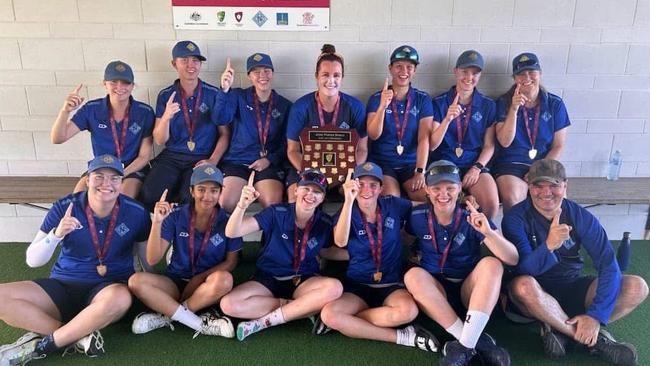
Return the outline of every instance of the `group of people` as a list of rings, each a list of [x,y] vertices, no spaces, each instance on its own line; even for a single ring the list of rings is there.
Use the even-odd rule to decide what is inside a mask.
[[[26,253],[29,267],[46,264],[60,245],[60,253],[49,278],[0,285],[0,318],[9,325],[29,331],[14,343],[0,346],[0,366],[19,364],[60,352],[80,352],[92,357],[105,353],[100,329],[121,318],[131,306],[133,294],[152,310],[134,318],[131,330],[138,335],[179,322],[198,334],[243,339],[263,329],[311,316],[315,335],[335,330],[347,336],[389,342],[442,354],[441,365],[468,365],[475,357],[489,365],[511,365],[510,355],[484,329],[497,303],[510,319],[539,320],[545,354],[561,358],[574,343],[616,365],[636,365],[638,356],[633,345],[617,341],[602,327],[628,314],[648,297],[648,286],[640,276],[622,275],[604,229],[587,210],[565,198],[567,175],[559,160],[570,118],[561,99],[541,87],[541,65],[535,54],[524,53],[513,58],[514,86],[495,102],[476,90],[485,63],[481,54],[473,49],[461,53],[453,70],[456,82],[448,92],[434,98],[410,85],[421,60],[415,48],[402,45],[392,52],[383,89],[372,95],[366,105],[340,90],[344,74],[344,60],[331,45],[325,45],[315,67],[316,90],[292,103],[272,89],[274,69],[270,55],[255,53],[246,60],[250,88],[234,88],[235,74],[229,58],[217,88],[198,78],[204,58],[195,42],[180,41],[171,52],[178,79],[159,93],[155,110],[133,99],[134,75],[128,64],[115,60],[106,67],[104,81],[107,97],[83,103],[80,84],[66,99],[52,129],[52,143],[63,143],[82,130],[90,131],[94,157],[72,194],[56,201]],[[300,134],[304,128],[331,126],[355,130],[360,138],[355,151],[356,164],[339,187],[344,199],[341,209],[332,217],[319,208],[332,187],[320,169],[304,169]],[[263,234],[254,274],[249,281],[235,285],[231,272],[237,267],[243,236],[259,231]],[[342,257],[349,261],[344,280],[320,275],[319,257]],[[443,344],[415,318],[421,312],[442,327],[452,339]],[[419,257],[415,265],[406,269],[401,261],[403,245],[414,241]],[[598,276],[583,276],[582,246],[593,259]],[[171,246],[173,250],[164,274],[151,271]],[[504,208],[503,235],[493,222],[501,201]],[[263,208],[253,216],[244,215],[255,200]],[[150,162],[154,141],[166,148]],[[491,255],[481,255],[483,243]]]

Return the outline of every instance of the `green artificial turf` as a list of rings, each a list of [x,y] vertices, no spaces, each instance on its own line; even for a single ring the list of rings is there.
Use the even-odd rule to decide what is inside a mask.
[[[55,356],[33,362],[40,364],[61,365],[83,364],[102,365],[287,365],[438,365],[440,354],[426,353],[413,348],[366,340],[349,339],[337,333],[315,336],[310,333],[311,327],[309,320],[301,320],[269,329],[254,335],[241,342],[231,339],[203,336],[192,339],[193,331],[180,324],[175,324],[175,331],[165,328],[143,335],[133,335],[130,330],[131,321],[136,314],[144,309],[142,304],[135,302],[133,308],[121,321],[102,330],[107,354],[101,358],[91,359],[79,354],[63,357]],[[551,361],[542,354],[538,325],[516,325],[500,317],[494,316],[486,330],[497,339],[498,344],[506,347],[511,354],[514,365],[604,365],[584,350],[577,350],[561,361]],[[635,344],[639,352],[639,365],[650,365],[650,341],[648,337],[650,326],[650,306],[645,302],[635,312],[608,327],[616,338]],[[47,276],[50,265],[33,270],[24,263],[24,251],[28,245],[19,243],[0,244],[0,283]],[[634,241],[633,246],[633,260],[627,273],[638,274],[648,279],[650,274],[650,242]],[[256,245],[246,243],[243,260],[235,272],[236,283],[246,280],[253,271]],[[24,332],[1,323],[0,328],[0,344],[11,343]],[[344,271],[344,264],[334,264],[325,272],[341,276]],[[425,324],[441,338],[447,338],[444,331],[425,319]]]

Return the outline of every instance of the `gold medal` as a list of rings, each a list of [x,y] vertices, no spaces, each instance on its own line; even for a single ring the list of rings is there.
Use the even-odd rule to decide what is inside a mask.
[[[535,158],[537,154],[537,150],[533,148],[529,150],[529,154],[528,154],[530,159],[532,160],[535,159]]]
[[[297,276],[293,277],[292,281],[294,286],[298,286],[300,284],[301,280],[301,276]]]
[[[455,153],[458,158],[460,158],[462,155],[464,151],[460,146],[456,148],[455,149]]]
[[[102,277],[104,277],[107,273],[107,266],[101,263],[100,264],[96,266],[97,273]]]
[[[382,279],[382,272],[378,271],[373,274],[373,278],[375,282],[380,282]]]
[[[194,151],[196,144],[191,140],[190,139],[187,143],[187,148],[188,146],[189,151]]]
[[[397,145],[396,150],[398,154],[398,155],[402,155],[404,151],[404,147],[403,147],[400,142],[400,144]]]

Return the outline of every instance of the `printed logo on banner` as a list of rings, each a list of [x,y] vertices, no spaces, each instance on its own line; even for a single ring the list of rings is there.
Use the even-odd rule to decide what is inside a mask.
[[[302,24],[305,25],[313,25],[313,21],[315,16],[313,13],[309,12],[306,12],[302,14]]]
[[[224,23],[225,17],[225,11],[219,11],[216,13],[217,21],[218,19],[218,24],[222,25],[226,23]]]
[[[259,26],[257,27],[262,27],[263,25],[268,19],[265,15],[265,14],[260,11],[259,11],[253,16],[252,20]]]
[[[243,12],[241,11],[237,12],[234,13],[235,20],[239,23],[241,23],[243,16]]]
[[[198,12],[194,12],[190,15],[190,19],[191,19],[196,22],[198,22],[202,17],[200,13]]]
[[[276,13],[276,21],[277,25],[287,25],[289,24],[288,17],[288,13],[284,12],[286,13]]]

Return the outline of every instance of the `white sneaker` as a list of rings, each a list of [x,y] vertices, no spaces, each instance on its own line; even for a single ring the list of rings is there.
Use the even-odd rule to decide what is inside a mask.
[[[194,334],[193,338],[195,338],[200,334],[207,335],[220,336],[228,338],[233,338],[235,334],[233,325],[231,321],[228,317],[216,315],[215,313],[209,311],[200,315],[203,323],[201,328]]]
[[[143,312],[136,316],[132,324],[132,332],[135,334],[143,334],[151,331],[157,329],[164,327],[170,327],[172,331],[174,328],[172,324],[171,325],[172,320],[168,317],[159,313],[149,313]]]
[[[42,338],[40,335],[29,331],[13,343],[0,346],[0,366],[19,365],[25,364],[33,359],[45,357],[36,356],[34,352],[37,344]]]
[[[75,343],[75,347],[78,353],[84,354],[90,357],[97,357],[102,355],[105,353],[104,346],[104,341],[102,336],[98,329],[90,334],[82,338]]]

